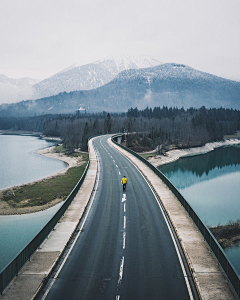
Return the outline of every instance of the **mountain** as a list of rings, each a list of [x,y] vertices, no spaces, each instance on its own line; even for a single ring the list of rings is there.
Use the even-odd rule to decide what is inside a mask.
[[[79,110],[86,110],[90,112],[106,111],[113,112],[118,112],[127,111],[130,107],[142,109],[146,107],[162,106],[187,108],[191,107],[198,108],[202,106],[211,107],[219,107],[240,109],[240,83],[215,76],[207,73],[201,72],[190,67],[179,64],[170,63],[160,65],[155,67],[139,69],[132,69],[124,71],[117,75],[111,82],[93,90],[77,91],[68,93],[66,92],[53,96],[31,101],[23,101],[19,103],[10,105],[0,105],[0,116],[18,116],[37,115],[51,113],[73,113]]]
[[[24,78],[16,79],[10,78],[2,74],[0,74],[0,103],[2,102],[7,103],[11,103],[20,101],[24,99],[30,99],[32,98],[34,94],[34,90],[33,85],[37,83],[40,80],[29,78]]]
[[[161,64],[160,62],[147,56],[132,56],[121,55],[117,56],[109,56],[101,60],[96,61],[96,62],[84,65],[79,65],[75,64],[60,72],[44,80],[39,82],[32,87],[35,89],[35,94],[34,98],[39,97],[39,98],[46,97],[59,94],[61,92],[67,92],[83,90],[89,90],[97,88],[109,82],[121,72],[125,70],[131,69],[135,69],[151,67]]]

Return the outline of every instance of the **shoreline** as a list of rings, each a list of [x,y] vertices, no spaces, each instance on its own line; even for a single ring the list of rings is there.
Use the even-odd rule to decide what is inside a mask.
[[[240,224],[238,220],[237,222],[224,225],[219,225],[215,227],[209,227],[209,229],[216,239],[223,249],[225,249],[239,244],[240,238]]]
[[[19,130],[0,130],[0,135],[12,135],[29,136],[33,136],[38,137],[44,140],[56,141],[57,142],[62,142],[62,139],[59,137],[49,137],[42,134],[42,132],[27,131]]]
[[[227,146],[236,145],[240,144],[240,139],[227,139],[220,142],[216,142],[208,143],[201,147],[192,148],[171,150],[164,155],[157,155],[153,157],[149,157],[147,160],[156,167],[176,161],[180,158],[190,156],[199,155],[207,153],[219,147]],[[228,224],[209,228],[212,233],[216,239],[223,249],[229,248],[239,243],[240,239],[240,227],[237,222],[234,226]],[[238,226],[238,230],[236,232],[236,226]]]
[[[0,130],[0,134],[5,135],[16,135],[31,136],[37,136],[39,137],[43,134],[40,132],[27,131],[19,130]]]
[[[70,157],[60,153],[53,152],[54,146],[46,148],[36,151],[37,154],[45,156],[53,159],[57,159],[65,162],[68,165],[63,169],[46,177],[29,183],[0,190],[0,215],[18,215],[32,213],[40,211],[45,210],[57,204],[64,199],[56,199],[46,204],[39,206],[32,206],[21,208],[13,208],[4,201],[2,201],[3,196],[5,193],[9,193],[14,194],[14,191],[23,187],[33,185],[36,183],[45,181],[52,178],[63,175],[68,171],[68,169],[76,166],[80,166],[83,163],[80,157]]]
[[[149,157],[147,160],[154,166],[156,167],[173,162],[177,160],[182,157],[192,156],[195,155],[204,154],[214,150],[216,148],[224,146],[227,146],[240,144],[240,140],[238,139],[227,139],[223,141],[208,143],[201,147],[190,148],[184,149],[179,149],[171,150],[166,153],[166,155],[157,155],[153,157]]]
[[[57,204],[63,200],[61,199],[56,199],[44,205],[40,206],[31,206],[23,208],[12,208],[5,202],[1,200],[3,193],[8,192],[14,194],[14,191],[21,187],[36,184],[34,183],[45,181],[51,178],[65,174],[69,168],[81,165],[81,159],[75,157],[71,157],[67,156],[62,153],[58,153],[53,151],[56,146],[53,146],[36,151],[37,154],[45,156],[53,159],[57,159],[63,161],[67,163],[67,167],[62,170],[43,178],[36,181],[25,184],[18,186],[14,186],[6,189],[0,190],[0,215],[17,215],[36,212],[49,208]],[[148,161],[156,167],[165,164],[170,163],[177,160],[182,157],[203,154],[214,150],[215,148],[225,146],[240,144],[240,139],[230,139],[221,142],[217,142],[209,143],[202,147],[191,148],[185,149],[178,149],[167,152],[167,155],[157,155],[153,157],[149,157]]]

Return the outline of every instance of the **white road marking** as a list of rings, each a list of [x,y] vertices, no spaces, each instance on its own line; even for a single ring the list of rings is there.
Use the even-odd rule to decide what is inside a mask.
[[[123,227],[125,230],[126,226],[126,216],[124,216],[124,225]]]
[[[116,298],[116,300],[119,300],[120,299],[120,295],[117,295]]]
[[[118,167],[118,165],[115,166]]]
[[[114,148],[132,164],[138,171],[144,179],[148,185],[152,192],[159,206],[164,218],[167,225],[172,239],[176,250],[181,267],[184,275],[185,280],[189,295],[191,300],[194,300],[194,297],[193,297],[191,288],[189,282],[184,265],[183,264],[182,259],[180,255],[179,251],[170,227],[162,209],[162,208],[154,192],[153,193],[153,188],[151,187],[149,183],[146,179],[143,174],[135,164],[126,156],[114,147],[112,148]]]
[[[123,194],[122,202],[125,202],[126,200],[126,194]]]
[[[124,203],[124,212],[126,212],[126,203]]]
[[[115,160],[112,161],[115,162]]]
[[[123,249],[125,249],[126,236],[126,232],[123,232]]]
[[[119,175],[121,175],[120,171],[119,170]]]
[[[153,190],[153,189],[142,173],[143,172],[140,172],[138,168],[136,168],[142,176],[144,180],[145,180],[153,194],[161,211],[167,225],[172,239],[174,244],[175,248],[183,273],[187,287],[189,294],[191,300],[194,300],[194,298],[192,294],[192,292],[187,275],[183,262],[178,249],[176,242],[169,224],[167,219],[159,202]],[[130,160],[129,161],[135,166]]]
[[[124,261],[124,257],[123,255],[121,262],[120,269],[119,273],[118,286],[121,284],[123,273]]]

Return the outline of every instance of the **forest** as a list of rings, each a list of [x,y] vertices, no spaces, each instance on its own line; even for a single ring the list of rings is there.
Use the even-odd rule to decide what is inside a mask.
[[[148,151],[157,148],[159,152],[170,147],[183,148],[201,146],[208,142],[218,141],[223,140],[224,135],[230,135],[236,133],[240,128],[240,110],[217,108],[206,109],[204,106],[198,109],[192,108],[187,109],[174,107],[170,108],[164,106],[162,107],[147,108],[143,110],[136,108],[131,108],[125,113],[109,113],[105,112],[94,114],[89,114],[85,112],[76,112],[76,114],[60,115],[45,115],[33,117],[12,118],[0,118],[0,130],[18,130],[38,132],[46,136],[53,136],[60,137],[64,145],[70,152],[80,148],[81,150],[86,151],[89,137],[101,134],[127,132],[127,146],[137,152]]]

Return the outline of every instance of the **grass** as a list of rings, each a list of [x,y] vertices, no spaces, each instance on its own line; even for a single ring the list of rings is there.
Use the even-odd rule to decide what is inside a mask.
[[[77,157],[81,156],[83,159],[88,160],[88,153],[86,152],[69,152],[69,150],[65,148],[61,145],[57,145],[59,146],[55,146],[54,151],[56,153],[63,153],[65,155],[72,157]]]
[[[238,242],[240,238],[240,220],[239,220],[235,222],[231,222],[231,220],[228,224],[224,225],[217,225],[219,226],[209,228],[212,233],[217,240],[223,248],[234,245],[234,243]]]
[[[22,207],[37,206],[46,204],[56,199],[60,199],[64,200],[70,193],[77,183],[81,177],[86,167],[88,158],[88,154],[84,154],[84,158],[85,162],[80,166],[70,168],[64,175],[60,175],[52,178],[46,179],[42,181],[8,190],[3,194],[3,198],[2,200],[7,202],[11,207],[16,208]]]
[[[225,134],[224,139],[233,139],[240,138],[240,131],[238,131],[233,135],[226,135]]]
[[[139,152],[139,155],[143,157],[143,158],[147,160],[149,157],[154,157],[158,154],[154,153],[142,153],[140,154]]]

